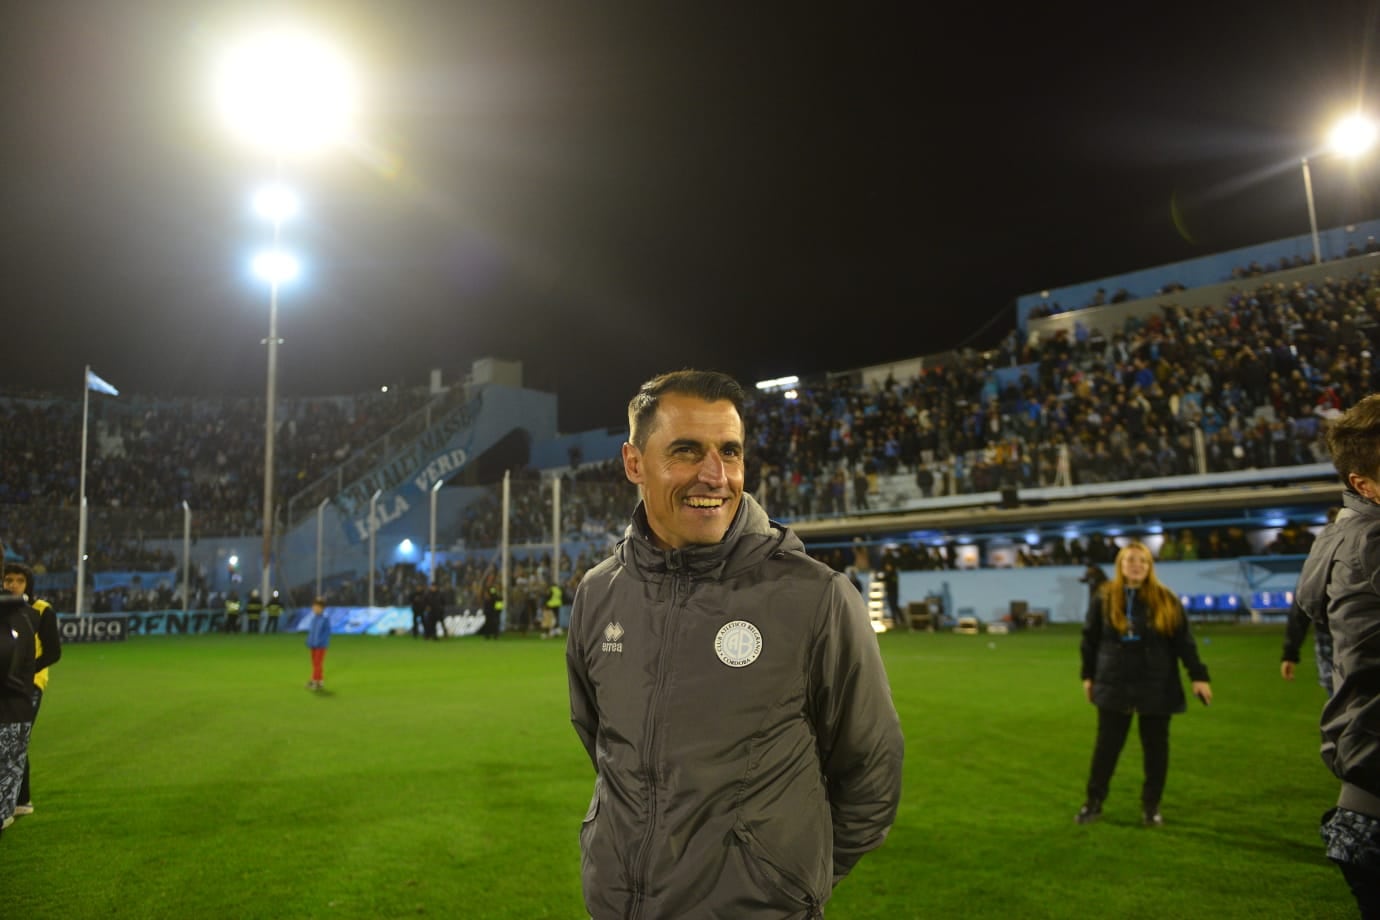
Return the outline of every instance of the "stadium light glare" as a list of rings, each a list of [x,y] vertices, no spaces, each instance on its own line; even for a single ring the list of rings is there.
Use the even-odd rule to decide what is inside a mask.
[[[1377,129],[1375,123],[1363,115],[1357,113],[1343,118],[1334,126],[1329,134],[1329,147],[1333,152],[1346,157],[1360,156],[1370,150],[1377,140]]]
[[[273,249],[261,253],[254,258],[252,265],[255,275],[274,286],[294,280],[298,276],[300,268],[297,258],[280,249]]]
[[[223,50],[215,70],[215,95],[219,112],[232,133],[249,144],[270,150],[276,156],[314,153],[347,139],[355,109],[355,83],[344,56],[326,40],[299,27],[272,27],[250,35]]]
[[[271,185],[259,189],[254,195],[252,203],[254,211],[259,216],[276,224],[296,216],[299,210],[299,202],[296,195],[287,187],[280,185]]]
[[[414,546],[412,542],[409,538],[404,538],[398,545],[398,551],[405,555],[412,553]]]

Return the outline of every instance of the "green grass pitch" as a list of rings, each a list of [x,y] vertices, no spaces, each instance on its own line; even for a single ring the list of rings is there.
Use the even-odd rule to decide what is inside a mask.
[[[310,662],[300,636],[135,638],[124,644],[67,646],[33,733],[35,815],[21,818],[0,840],[1,916],[20,918],[582,918],[577,831],[591,793],[592,771],[568,721],[562,641],[505,637],[502,641],[335,637],[326,664],[326,694],[304,690]],[[1174,719],[1164,828],[1139,827],[1140,748],[1133,731],[1100,824],[1075,826],[1096,719],[1079,685],[1076,627],[1061,626],[1010,636],[891,634],[880,639],[907,739],[904,802],[889,841],[837,889],[827,911],[829,918],[1195,918],[1352,917],[1356,911],[1338,871],[1324,860],[1316,824],[1337,790],[1317,756],[1317,714],[1324,699],[1307,656],[1293,685],[1278,677],[1281,628],[1209,623],[1196,629],[1217,701]]]

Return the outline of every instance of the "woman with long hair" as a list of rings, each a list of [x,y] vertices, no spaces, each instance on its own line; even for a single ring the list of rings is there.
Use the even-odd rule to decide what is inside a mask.
[[[1141,796],[1143,825],[1156,827],[1163,823],[1159,808],[1168,770],[1170,716],[1186,711],[1186,699],[1176,665],[1181,661],[1191,678],[1193,694],[1206,706],[1213,699],[1207,669],[1199,658],[1189,624],[1178,598],[1156,579],[1152,554],[1143,543],[1132,541],[1116,554],[1114,576],[1104,584],[1091,601],[1083,629],[1081,648],[1083,686],[1087,700],[1098,708],[1098,724],[1085,801],[1075,817],[1077,824],[1097,821],[1134,714],[1137,718],[1145,768]]]

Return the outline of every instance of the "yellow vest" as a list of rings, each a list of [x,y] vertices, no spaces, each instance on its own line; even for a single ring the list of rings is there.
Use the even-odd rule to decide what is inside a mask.
[[[34,685],[46,693],[49,677],[49,668],[46,667],[40,671],[36,671],[34,677]],[[39,613],[40,618],[51,615],[49,611],[52,606],[45,600],[36,600],[30,605]],[[38,635],[38,630],[35,631],[36,658],[41,657],[43,652],[42,642]]]

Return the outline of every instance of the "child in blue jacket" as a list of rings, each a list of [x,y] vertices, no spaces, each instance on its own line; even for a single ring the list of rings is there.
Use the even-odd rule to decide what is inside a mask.
[[[313,602],[312,611],[306,642],[311,654],[312,668],[311,678],[305,686],[310,690],[321,690],[323,686],[323,666],[330,639],[330,620],[324,615],[326,604],[324,597],[316,597]]]

